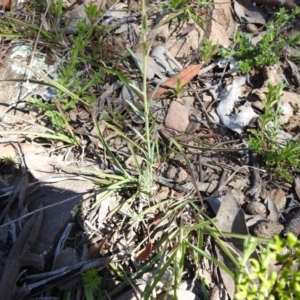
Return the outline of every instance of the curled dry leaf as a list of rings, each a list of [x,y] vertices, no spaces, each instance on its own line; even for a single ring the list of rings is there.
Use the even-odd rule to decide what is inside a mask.
[[[160,219],[157,219],[150,224],[147,229],[148,238],[148,242],[146,246],[135,254],[134,258],[138,261],[142,261],[146,260],[150,256],[152,249],[152,242],[150,236],[150,231],[151,227],[157,225],[160,221]]]
[[[143,249],[142,249],[138,252],[137,252],[135,256],[134,255],[135,260],[139,261],[143,261],[147,259],[150,255],[152,250],[152,243],[150,239],[148,243]]]
[[[148,93],[148,98],[157,99],[159,99],[164,98],[168,96],[168,89],[171,88],[176,88],[178,84],[179,81],[181,86],[182,86],[186,84],[192,80],[198,73],[202,67],[204,65],[200,64],[196,64],[198,65],[193,65],[189,66],[181,71],[177,74],[163,82],[159,88],[156,91],[152,98],[152,92]]]
[[[211,29],[209,34],[208,39],[213,42],[211,43],[225,46],[229,46],[231,43],[230,38],[235,31],[235,24],[232,15],[232,10],[231,5],[232,5],[230,1],[226,2],[220,2],[214,1],[214,9],[212,10],[211,21]]]
[[[195,23],[187,23],[187,26],[184,30],[179,33],[178,37],[181,38],[185,37],[187,35],[192,31],[194,30],[196,26],[195,27]]]

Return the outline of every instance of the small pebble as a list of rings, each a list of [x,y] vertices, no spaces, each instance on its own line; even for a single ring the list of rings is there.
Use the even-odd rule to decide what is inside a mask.
[[[258,201],[252,201],[247,204],[246,208],[249,213],[249,214],[254,215],[259,215],[263,217],[266,217],[266,213],[267,213],[265,205]]]
[[[254,229],[254,234],[259,237],[266,238],[272,238],[274,235],[279,234],[283,231],[284,227],[283,225],[275,221],[269,220],[264,220],[257,224]]]
[[[297,215],[290,220],[285,227],[284,232],[284,233],[291,232],[295,234],[297,237],[300,233],[300,217],[298,213]]]
[[[172,101],[172,102],[169,108],[165,121],[165,126],[168,128],[176,130],[180,132],[185,132],[189,124],[189,109],[184,105],[183,105],[176,101]]]
[[[170,166],[167,171],[166,175],[168,179],[175,179],[177,175],[177,168],[173,166]]]
[[[178,182],[181,183],[185,181],[188,177],[188,173],[183,169],[182,168],[179,170],[178,177]]]

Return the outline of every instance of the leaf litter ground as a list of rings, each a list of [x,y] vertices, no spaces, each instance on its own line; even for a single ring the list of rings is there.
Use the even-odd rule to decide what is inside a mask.
[[[61,32],[59,41],[52,50],[46,35],[52,33],[53,17],[44,7],[42,18],[32,18],[41,13],[28,7],[21,8],[12,19],[8,12],[2,11],[4,33],[19,33],[24,36],[12,40],[1,36],[1,80],[17,79],[17,82],[0,81],[1,147],[0,155],[1,171],[1,274],[0,289],[7,299],[26,299],[31,297],[51,295],[60,299],[69,293],[70,298],[83,297],[84,286],[80,275],[92,268],[96,268],[101,276],[101,297],[113,299],[136,299],[149,292],[149,287],[154,285],[159,298],[167,289],[171,298],[175,297],[172,285],[176,264],[171,258],[178,252],[178,244],[190,245],[189,251],[182,250],[183,274],[176,286],[181,288],[177,298],[190,297],[194,299],[225,299],[224,293],[233,298],[235,286],[232,276],[235,269],[236,258],[244,253],[242,239],[224,236],[225,232],[267,238],[288,230],[298,234],[300,185],[296,172],[292,174],[293,185],[268,172],[260,157],[248,149],[247,142],[251,129],[256,127],[257,116],[263,112],[262,99],[269,83],[275,85],[285,81],[289,83],[283,93],[283,136],[296,137],[299,130],[299,78],[297,64],[283,57],[278,63],[243,76],[237,71],[234,59],[220,59],[217,55],[205,62],[201,61],[200,47],[204,45],[204,37],[223,47],[231,45],[236,23],[242,31],[251,24],[265,24],[267,20],[266,12],[249,1],[244,4],[237,0],[234,4],[235,14],[239,21],[233,21],[230,3],[199,6],[193,3],[186,9],[173,1],[174,8],[164,13],[164,3],[149,4],[148,17],[149,24],[148,41],[152,51],[147,58],[147,78],[151,117],[152,138],[156,153],[152,191],[147,194],[143,192],[146,159],[140,146],[141,136],[145,134],[142,102],[139,94],[134,92],[141,84],[141,75],[136,65],[143,65],[143,51],[140,46],[140,19],[139,6],[135,3],[115,3],[97,19],[97,25],[102,26],[101,35],[90,39],[101,39],[101,43],[87,46],[81,54],[97,58],[97,61],[86,60],[74,65],[76,72],[63,83],[68,90],[93,104],[89,106],[79,101],[70,108],[66,104],[73,94],[62,92],[60,87],[47,86],[32,80],[51,82],[52,78],[58,78],[58,71],[67,60],[74,42],[72,37],[80,34],[77,24],[78,19],[87,19],[83,6],[76,3],[68,8],[66,2],[62,8],[69,11],[53,29]],[[48,106],[41,114],[41,106],[28,104],[32,96],[46,104],[62,98],[50,114]],[[102,77],[83,92],[78,91],[87,78],[90,82],[97,71]],[[65,116],[65,129],[55,127],[55,111]],[[32,24],[30,34],[26,36],[23,28]],[[220,238],[210,229],[223,232]],[[127,52],[128,47],[134,54],[134,60]],[[9,26],[9,22],[16,24],[15,31]],[[197,22],[192,18],[191,11],[198,17]],[[269,8],[268,13],[277,13]],[[36,72],[30,73],[32,67]]]

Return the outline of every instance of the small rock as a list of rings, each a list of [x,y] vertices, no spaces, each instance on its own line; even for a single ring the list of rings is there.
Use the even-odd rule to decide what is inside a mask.
[[[258,201],[253,201],[249,203],[248,203],[246,208],[249,213],[249,214],[254,215],[259,215],[265,217],[266,217],[266,213],[267,213],[265,205]]]
[[[254,230],[254,234],[259,237],[266,238],[272,238],[274,235],[279,234],[281,233],[284,228],[285,227],[281,224],[275,221],[269,220],[265,220],[257,224],[257,225]]]
[[[285,208],[286,204],[286,198],[285,194],[282,189],[278,188],[279,189],[274,189],[269,192],[270,197],[272,198],[278,210],[279,211]]]
[[[167,171],[166,175],[168,179],[175,179],[177,174],[177,168],[173,166],[170,166],[168,170]]]
[[[285,228],[284,233],[291,232],[295,234],[297,237],[300,233],[300,216],[298,212],[289,222],[288,222]]]
[[[185,106],[176,101],[173,101],[170,106],[165,121],[165,126],[168,128],[176,130],[180,132],[185,132],[189,124],[189,109]]]
[[[178,182],[182,183],[183,182],[187,179],[188,175],[188,174],[185,170],[181,168],[178,174]]]

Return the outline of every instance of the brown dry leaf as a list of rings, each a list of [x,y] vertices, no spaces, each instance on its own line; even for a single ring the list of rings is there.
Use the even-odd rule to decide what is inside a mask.
[[[161,220],[162,219],[158,219],[154,221],[148,226],[148,230],[150,231],[150,229],[152,226],[156,226]]]
[[[161,220],[162,219],[157,219],[150,224],[147,229],[148,237],[148,244],[142,249],[138,252],[136,254],[134,257],[137,261],[143,261],[147,259],[151,255],[152,247],[152,242],[150,238],[150,228],[153,226],[157,225]]]
[[[11,6],[10,0],[0,0],[0,6],[3,6],[5,9],[10,10],[10,4]]]
[[[231,6],[231,1],[225,2],[214,3],[214,8],[212,14],[212,18],[211,29],[210,34],[208,39],[212,41],[214,45],[215,44],[226,46],[229,46],[231,43],[230,38],[235,30],[235,23],[232,17]]]
[[[176,88],[178,83],[178,79],[180,82],[181,87],[191,81],[198,73],[202,67],[204,65],[202,64],[198,64],[196,65],[192,65],[187,67],[181,71],[177,74],[163,82],[159,88],[156,91],[155,95],[152,97],[152,92],[148,93],[148,98],[157,99],[165,98],[168,94],[168,88]]]
[[[104,247],[107,243],[109,239],[113,236],[113,234],[117,231],[118,227],[117,226],[112,232],[107,235],[100,241],[90,246],[88,250],[88,257],[89,259],[93,259],[98,258],[100,255],[104,256]]]
[[[20,148],[19,147],[17,143],[15,146],[15,147],[11,144],[6,143],[4,144],[0,144],[0,158],[8,157],[10,158],[14,158],[16,155],[16,149]],[[46,150],[43,146],[34,144],[19,144],[24,155],[25,154],[29,153],[34,154],[39,153],[46,152]]]
[[[148,243],[142,250],[138,251],[140,252],[137,252],[135,256],[134,255],[135,260],[139,261],[143,261],[147,259],[150,255],[152,250],[152,243],[150,239]]]

